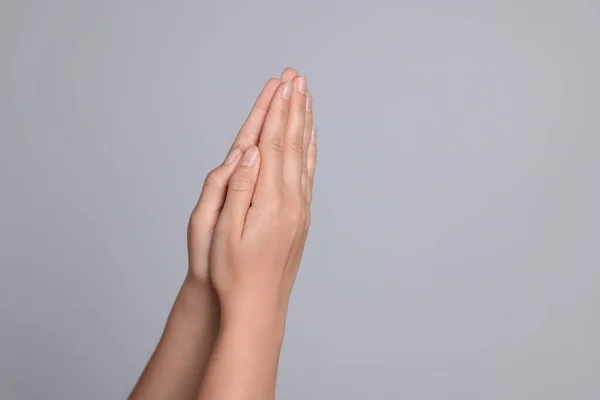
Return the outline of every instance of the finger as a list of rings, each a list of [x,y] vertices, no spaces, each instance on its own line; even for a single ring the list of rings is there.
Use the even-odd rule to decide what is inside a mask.
[[[303,141],[303,153],[302,176],[302,181],[301,185],[303,194],[308,202],[308,166],[307,162],[308,152],[313,126],[312,99],[312,94],[308,90],[306,98],[306,112],[304,128]]]
[[[247,149],[251,144],[257,144],[268,110],[274,94],[281,82],[291,81],[297,76],[297,72],[294,68],[286,67],[282,73],[279,81],[275,78],[270,78],[265,85],[261,93],[257,99],[246,121],[240,130],[232,148],[239,145],[243,150]]]
[[[280,77],[280,81],[284,83],[289,81],[293,81],[293,79],[297,77],[298,73],[297,72],[294,68],[290,67],[286,67]]]
[[[260,154],[259,150],[255,145],[251,145],[245,153],[242,159],[235,169],[229,181],[225,202],[219,219],[219,223],[224,223],[232,233],[241,237],[247,212],[250,206],[258,175],[259,168]]]
[[[288,119],[290,97],[292,93],[292,82],[286,82],[279,87],[274,96],[266,118],[258,145],[261,156],[261,171],[258,183],[259,189],[257,195],[264,190],[269,190],[280,185],[282,178],[284,135]]]
[[[238,164],[242,154],[241,147],[237,146],[232,149],[223,163],[208,174],[205,180],[203,188],[198,202],[191,216],[191,221],[193,226],[202,231],[210,231],[215,227],[221,210],[225,201],[226,194],[229,181]]]
[[[312,196],[314,180],[314,175],[316,166],[317,158],[317,145],[316,130],[314,127],[311,132],[311,137],[308,150],[307,157],[307,198],[309,205],[312,201]]]
[[[288,122],[286,127],[285,136],[283,176],[284,181],[287,185],[295,190],[301,191],[302,161],[303,163],[303,140],[306,110],[306,102],[307,82],[305,76],[301,76],[294,79],[293,84],[293,90],[290,102]]]
[[[271,78],[266,83],[262,91],[258,97],[251,111],[233,143],[232,148],[239,145],[243,152],[252,144],[257,144],[259,139],[268,110],[275,93],[280,84],[279,80],[275,78]]]

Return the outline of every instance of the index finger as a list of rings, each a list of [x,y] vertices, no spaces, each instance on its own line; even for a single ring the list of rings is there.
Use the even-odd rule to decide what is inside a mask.
[[[257,144],[270,104],[275,93],[280,84],[280,80],[276,78],[270,78],[266,83],[262,91],[258,97],[251,111],[239,132],[230,149],[232,149],[239,146],[243,152],[252,145]]]
[[[298,71],[291,67],[286,67],[282,73],[280,77],[280,81],[283,83],[290,81],[293,81],[298,75]]]

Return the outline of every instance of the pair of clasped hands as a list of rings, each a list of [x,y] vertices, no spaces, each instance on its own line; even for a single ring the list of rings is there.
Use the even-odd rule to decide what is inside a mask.
[[[212,285],[219,297],[223,319],[246,308],[264,313],[284,313],[302,255],[310,221],[310,208],[316,159],[316,131],[313,126],[312,97],[308,90],[306,77],[297,75],[295,70],[287,67],[280,79],[272,78],[266,84],[222,164],[208,174],[198,203],[191,215],[188,234],[189,274],[193,279]]]
[[[159,342],[129,399],[184,399],[197,400],[270,399],[274,397],[277,371],[289,299],[301,259],[310,222],[310,208],[316,160],[316,133],[313,127],[312,96],[308,90],[306,77],[298,75],[294,69],[286,68],[279,79],[273,78],[267,82],[222,164],[207,175],[199,200],[191,215],[188,228],[189,267],[187,275],[174,304]]]

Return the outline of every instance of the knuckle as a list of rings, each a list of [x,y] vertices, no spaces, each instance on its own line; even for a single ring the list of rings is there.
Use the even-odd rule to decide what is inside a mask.
[[[213,187],[217,187],[221,185],[222,180],[219,172],[220,172],[218,168],[211,170],[207,175],[204,181],[204,187],[212,188]]]
[[[299,224],[306,219],[306,212],[305,201],[302,196],[298,196],[298,198],[290,199],[287,203],[285,209],[285,213],[284,218],[290,223],[295,224]]]
[[[297,101],[293,102],[292,106],[296,113],[303,115],[306,113],[306,97],[303,95],[299,95]]]
[[[201,223],[201,218],[200,211],[199,213],[197,206],[192,212],[190,216],[188,224],[188,228],[193,230],[195,228]]]
[[[266,144],[268,148],[274,152],[278,153],[282,153],[284,149],[283,141],[282,138],[278,137],[272,137],[274,138],[269,138],[266,140]]]
[[[290,201],[290,207],[296,210],[296,211],[305,209],[305,201],[304,197],[301,192],[299,192],[295,195],[294,195]]]
[[[279,194],[275,194],[270,198],[268,207],[272,214],[276,215],[280,215],[285,208],[284,205],[284,201],[283,203],[282,198]]]
[[[288,107],[283,105],[284,104],[277,105],[279,106],[274,107],[275,117],[276,115],[277,119],[285,121],[288,117],[289,111]]]
[[[301,216],[299,212],[290,210],[289,210],[285,212],[284,219],[288,226],[289,225],[295,226],[299,224],[301,220]]]
[[[248,178],[249,177],[237,175],[239,176],[234,176],[230,179],[229,186],[229,190],[233,191],[234,192],[246,192],[250,190],[252,186],[252,181]]]
[[[293,152],[296,153],[301,154],[304,152],[304,148],[303,143],[301,137],[296,136],[291,139],[288,145],[289,149]]]
[[[272,193],[269,197],[268,202],[262,205],[262,209],[265,213],[267,215],[273,218],[278,219],[281,215],[284,208],[283,203],[280,196],[276,193]]]
[[[242,127],[238,133],[239,137],[247,138],[250,140],[254,140],[260,136],[260,131],[257,129],[254,116],[250,116],[242,126]],[[260,106],[254,106],[258,109],[260,109]]]
[[[253,106],[253,110],[259,111],[261,114],[265,114],[268,113],[269,109],[269,105],[267,103],[267,105],[259,103],[258,103]]]

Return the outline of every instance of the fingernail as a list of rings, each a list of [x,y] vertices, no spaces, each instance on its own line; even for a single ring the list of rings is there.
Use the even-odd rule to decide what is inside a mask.
[[[224,162],[226,164],[230,164],[234,162],[237,158],[241,150],[239,146],[235,146],[229,153],[226,158]]]
[[[306,94],[307,88],[307,81],[306,76],[300,76],[297,81],[297,88],[298,92],[302,94]]]
[[[312,96],[310,92],[308,92],[306,98],[306,111],[308,112],[312,111]]]
[[[254,145],[252,145],[245,153],[243,158],[241,162],[241,165],[250,167],[255,165],[256,162],[258,158],[258,148]]]
[[[292,82],[289,81],[285,83],[283,88],[282,91],[282,96],[285,100],[289,100],[291,97],[292,86]]]

